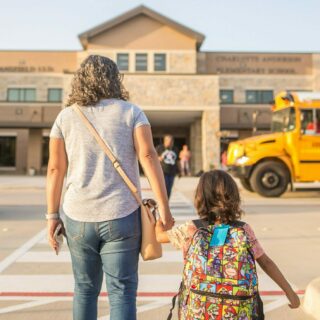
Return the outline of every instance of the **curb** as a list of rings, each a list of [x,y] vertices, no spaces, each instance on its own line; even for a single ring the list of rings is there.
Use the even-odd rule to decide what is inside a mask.
[[[320,277],[311,281],[308,285],[305,292],[303,307],[304,311],[310,315],[312,315],[316,320],[320,320]]]

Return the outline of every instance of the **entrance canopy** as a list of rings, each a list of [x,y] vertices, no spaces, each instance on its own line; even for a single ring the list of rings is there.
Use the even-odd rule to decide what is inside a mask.
[[[194,123],[197,119],[201,119],[202,111],[198,110],[196,111],[167,111],[169,110],[161,111],[154,111],[146,110],[145,112],[152,126],[157,127],[190,127],[192,123]]]

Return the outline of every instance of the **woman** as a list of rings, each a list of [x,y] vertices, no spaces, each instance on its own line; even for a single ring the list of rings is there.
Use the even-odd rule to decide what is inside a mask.
[[[127,175],[140,190],[137,156],[158,202],[160,215],[166,229],[170,229],[174,223],[170,212],[163,175],[153,143],[151,130],[148,120],[141,109],[128,102],[128,94],[122,83],[122,78],[115,63],[106,57],[91,55],[83,62],[73,78],[71,92],[66,108],[59,113],[50,132],[49,158],[47,178],[48,234],[51,247],[56,250],[58,245],[54,238],[54,229],[62,222],[59,216],[59,209],[64,177],[67,172],[66,189],[62,208],[66,216],[65,231],[72,260],[75,283],[73,314],[74,320],[97,320],[97,300],[101,287],[104,271],[106,278],[107,291],[109,295],[111,320],[136,319],[136,302],[138,262],[141,238],[141,229],[139,205],[103,151],[96,142],[79,117],[70,106],[76,103],[113,151]]]

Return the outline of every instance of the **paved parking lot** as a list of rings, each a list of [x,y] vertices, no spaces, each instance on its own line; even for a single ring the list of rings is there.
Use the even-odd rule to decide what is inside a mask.
[[[2,177],[0,180],[0,320],[41,319],[52,319],[67,320],[71,319],[73,281],[69,255],[66,245],[58,257],[51,252],[46,242],[43,215],[45,211],[44,177]],[[318,253],[320,242],[320,192],[316,191],[288,193],[279,199],[266,199],[242,190],[244,208],[246,212],[244,219],[252,226],[268,254],[276,261],[289,280],[302,297],[307,284],[314,278],[320,275],[319,268],[320,258]],[[138,304],[139,320],[166,319],[171,298],[177,290],[181,276],[182,265],[181,253],[166,244],[163,258],[153,262],[141,262]],[[300,310],[296,312],[288,309],[286,300],[279,288],[265,275],[259,269],[260,289],[264,301],[267,319],[307,320],[311,319]],[[198,179],[192,178],[185,178],[176,181],[170,207],[178,224],[195,215],[192,204],[192,194]],[[99,320],[108,319],[108,305],[104,288],[99,305]],[[142,184],[146,197],[150,194],[146,180],[142,179]]]

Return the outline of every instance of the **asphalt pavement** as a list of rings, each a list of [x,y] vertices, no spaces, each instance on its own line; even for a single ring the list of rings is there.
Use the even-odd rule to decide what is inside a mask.
[[[73,283],[69,252],[65,244],[60,256],[55,256],[47,244],[46,237],[44,214],[46,210],[45,203],[45,177],[0,176],[0,320],[51,319],[68,320],[72,319],[72,301]],[[320,261],[319,249],[320,241],[320,191],[315,190],[316,184],[311,191],[289,192],[279,199],[269,199],[241,190],[245,215],[243,219],[251,225],[268,255],[274,260],[303,299],[304,291],[309,282],[320,275],[319,267]],[[164,245],[164,258],[151,262],[140,262],[138,298],[138,320],[161,320],[166,319],[172,295],[177,291],[181,277],[182,265],[181,252],[174,250],[171,245]],[[267,320],[305,320],[312,319],[301,310],[289,310],[286,298],[276,284],[259,269],[260,290],[264,303]],[[177,223],[181,223],[196,216],[192,203],[193,194],[198,178],[182,178],[176,180],[170,204]],[[108,320],[108,305],[104,286],[99,302],[99,320]],[[146,180],[142,178],[143,194],[149,196],[151,192]]]

